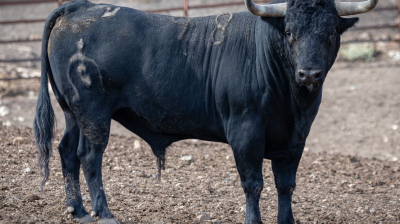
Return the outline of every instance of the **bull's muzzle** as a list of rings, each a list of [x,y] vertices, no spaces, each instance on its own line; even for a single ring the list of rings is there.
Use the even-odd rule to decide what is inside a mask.
[[[317,69],[301,69],[297,71],[297,83],[302,86],[306,86],[310,92],[311,92],[317,89],[322,83],[322,71]]]

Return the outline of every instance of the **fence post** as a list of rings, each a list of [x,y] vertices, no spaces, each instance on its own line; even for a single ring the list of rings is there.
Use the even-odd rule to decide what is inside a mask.
[[[189,10],[188,4],[188,0],[183,0],[183,4],[184,16],[187,17],[188,17],[188,8]]]
[[[398,19],[397,23],[399,30],[399,34],[400,32],[400,0],[398,0],[397,3],[398,15]],[[398,42],[400,43],[400,38],[399,36]]]
[[[63,3],[63,0],[57,0],[60,7]]]
[[[400,29],[400,0],[398,0],[397,7],[398,5],[398,25]]]

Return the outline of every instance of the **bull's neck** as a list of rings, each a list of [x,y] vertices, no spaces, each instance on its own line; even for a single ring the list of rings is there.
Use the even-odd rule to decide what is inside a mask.
[[[295,81],[295,70],[290,62],[289,55],[284,42],[284,36],[282,31],[283,18],[259,18],[256,24],[255,35],[257,55],[257,76],[266,82],[262,85],[266,88],[262,90],[270,99],[272,97],[284,107],[284,110],[289,109],[303,112],[302,114],[316,113],[320,104],[322,89],[316,91],[311,93],[305,88],[301,88]]]

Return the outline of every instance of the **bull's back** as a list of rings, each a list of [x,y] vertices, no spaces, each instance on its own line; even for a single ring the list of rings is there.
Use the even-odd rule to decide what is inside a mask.
[[[67,99],[71,107],[82,107],[88,102],[95,102],[98,98],[109,102],[100,102],[115,111],[124,108],[128,108],[139,116],[147,119],[149,125],[155,125],[152,128],[162,132],[171,132],[175,134],[181,132],[201,132],[206,133],[210,127],[214,129],[210,135],[215,135],[217,127],[215,114],[210,114],[211,108],[207,107],[209,94],[206,90],[205,78],[201,75],[201,71],[195,71],[187,66],[187,54],[182,43],[185,34],[184,19],[146,13],[132,9],[108,5],[97,5],[88,2],[77,10],[59,18],[56,22],[49,40],[49,58],[55,82],[59,90]]]

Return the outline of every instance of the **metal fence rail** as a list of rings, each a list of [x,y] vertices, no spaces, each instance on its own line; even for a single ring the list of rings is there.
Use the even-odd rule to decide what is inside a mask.
[[[182,7],[165,8],[154,10],[144,10],[144,11],[153,13],[157,13],[175,11],[182,11],[187,18],[189,15],[189,10],[190,10],[221,7],[225,7],[239,5],[243,5],[245,1],[238,1],[225,3],[213,4],[199,5],[189,6],[189,0],[182,0]],[[387,28],[391,28],[396,26],[400,28],[400,0],[397,1],[397,6],[382,7],[374,9],[374,11],[398,11],[398,20],[391,24],[385,24],[381,26],[361,27],[355,29],[366,29]],[[58,5],[74,0],[27,0],[25,1],[20,1],[0,2],[0,6],[13,5],[26,5],[30,4],[51,3],[58,3]],[[41,19],[34,19],[20,20],[0,21],[0,25],[18,24],[31,23],[45,22],[46,18]],[[22,42],[25,40],[2,40],[0,43],[5,43]],[[256,0],[255,3],[268,3],[273,0]],[[40,39],[30,40],[32,39],[27,39],[28,42],[33,41],[37,41]]]
[[[63,2],[72,1],[70,0],[27,0],[23,1],[10,1],[0,2],[0,6],[11,5],[25,5],[30,4],[47,3],[52,3],[57,2],[60,6]]]
[[[243,5],[245,1],[238,1],[226,3],[212,4],[189,6],[189,0],[182,0],[182,7],[165,8],[154,10],[145,10],[143,11],[154,13],[158,13],[176,11],[182,11],[187,18],[189,15],[189,10],[210,8],[223,7],[238,5]],[[0,2],[0,6],[11,5],[21,5],[32,4],[53,3],[57,3],[60,5],[69,1],[74,1],[72,0],[29,0],[25,1],[18,1],[4,2]],[[20,24],[45,22],[46,18],[41,19],[28,19],[20,20],[0,21],[0,25]],[[4,40],[0,40],[0,44],[18,43],[23,42],[30,42],[41,41],[41,38],[33,38],[29,39],[22,39]],[[260,0],[254,2],[258,3],[268,3],[273,0]]]
[[[243,0],[239,0],[232,2],[215,4],[197,5],[189,6],[189,0],[182,0],[182,7],[178,7],[166,8],[154,10],[145,10],[146,12],[157,13],[176,11],[182,11],[187,18],[189,15],[189,10],[201,9],[232,6],[245,4]],[[365,30],[376,29],[399,28],[400,33],[400,0],[397,1],[397,6],[381,7],[374,9],[374,11],[381,11],[382,13],[390,11],[398,11],[398,20],[388,24],[368,26],[363,26],[354,28],[353,30]],[[22,5],[37,4],[56,3],[59,5],[73,0],[27,0],[23,1],[19,0],[15,1],[0,2],[0,6],[13,5]],[[42,19],[35,19],[0,21],[0,25],[20,24],[35,23],[43,23],[47,20],[44,18]],[[0,40],[0,44],[20,43],[25,42],[36,42],[41,41],[41,38],[30,38],[26,39]],[[38,58],[30,58],[26,59],[12,59],[0,60],[0,62],[6,62],[10,63],[30,61],[36,61],[41,60]],[[351,40],[350,42],[374,42],[374,40]],[[255,3],[267,3],[273,0],[256,0]]]

